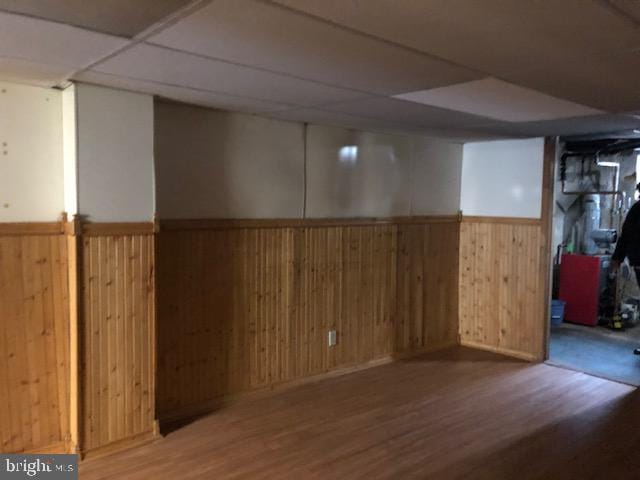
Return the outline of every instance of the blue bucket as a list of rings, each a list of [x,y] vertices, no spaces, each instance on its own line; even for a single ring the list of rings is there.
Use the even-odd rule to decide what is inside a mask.
[[[561,300],[552,300],[551,311],[551,325],[560,325],[563,321],[564,317],[564,313],[566,302]]]

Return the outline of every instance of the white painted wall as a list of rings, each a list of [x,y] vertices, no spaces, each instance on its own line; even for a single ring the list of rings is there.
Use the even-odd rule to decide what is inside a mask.
[[[468,143],[464,145],[461,193],[461,208],[464,215],[475,216],[491,216],[537,218],[541,217],[544,138],[535,139],[498,141]]]
[[[411,137],[384,135],[332,127],[309,125],[307,132],[307,217],[316,218],[393,216],[408,215],[411,207],[410,175],[411,165]]]
[[[57,221],[64,208],[63,175],[62,104],[62,94],[57,90],[0,82],[0,222]]]
[[[94,222],[130,222],[151,221],[155,213],[153,131],[153,96],[83,84],[77,84],[76,89],[77,153],[77,180],[79,213]]]
[[[435,141],[420,137],[396,135],[389,135],[330,127],[309,125],[307,139],[307,216],[319,218],[342,217],[378,217],[420,215],[453,215],[459,211],[460,179],[462,160],[462,145]]]
[[[62,92],[63,142],[64,205],[64,208],[68,215],[70,220],[78,211],[77,184],[78,180],[77,163],[77,134],[76,111],[76,89],[75,85],[71,85]]]
[[[463,146],[459,144],[437,141],[414,136],[412,148],[411,193],[411,215],[452,215],[457,214],[460,208],[461,178],[463,154]]]
[[[287,122],[172,103],[156,102],[155,148],[158,191],[158,212],[161,218],[303,218],[305,204],[305,156],[304,127],[302,123]],[[376,217],[410,215],[449,215],[458,213],[462,156],[462,146],[407,136],[378,134],[332,127],[308,125],[306,137],[306,216],[313,218],[344,217]]]
[[[298,218],[302,216],[304,188],[304,158],[303,125],[258,117],[172,103],[156,102],[156,160],[158,195],[158,213],[161,218]]]

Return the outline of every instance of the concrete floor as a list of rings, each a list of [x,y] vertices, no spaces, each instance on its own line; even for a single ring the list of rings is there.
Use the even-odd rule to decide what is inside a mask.
[[[640,387],[640,357],[633,354],[634,349],[640,347],[640,325],[621,332],[614,332],[602,327],[590,327],[565,323],[551,328],[549,363],[573,369],[604,378]]]

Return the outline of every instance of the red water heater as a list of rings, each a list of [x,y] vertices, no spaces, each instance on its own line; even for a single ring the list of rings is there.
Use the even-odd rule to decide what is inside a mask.
[[[603,287],[610,258],[609,256],[597,256],[566,254],[562,256],[560,268],[559,298],[566,302],[564,320],[573,323],[594,326],[598,324],[598,319],[600,295]]]

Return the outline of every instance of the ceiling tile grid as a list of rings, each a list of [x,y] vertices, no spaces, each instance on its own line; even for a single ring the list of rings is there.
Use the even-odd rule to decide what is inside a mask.
[[[633,23],[603,6],[604,1],[592,0],[483,0],[479,1],[457,0],[405,0],[400,4],[386,0],[356,0],[348,2],[341,0],[274,0],[273,3],[402,45],[496,75],[501,75],[529,68],[532,63],[544,63],[551,58],[581,57],[623,50],[631,50],[640,46],[640,33]]]
[[[138,92],[146,92],[166,99],[216,108],[245,112],[258,113],[292,109],[291,105],[223,94],[210,91],[165,84],[117,75],[89,71],[77,75],[78,81]]]
[[[457,139],[607,131],[635,125],[636,119],[623,113],[640,110],[640,94],[636,85],[640,67],[640,6],[626,0],[405,0],[398,2],[383,0],[157,0],[87,2],[83,0],[0,0],[0,78],[51,86],[72,79],[158,95],[170,99],[226,109],[269,114],[290,120],[327,122],[358,128],[384,129]]]
[[[270,101],[305,106],[355,99],[368,96],[361,92],[337,88],[312,81],[303,80],[230,63],[206,58],[161,47],[144,44],[138,44],[114,57],[103,62],[93,68],[97,72],[134,77],[139,79],[212,91]]]
[[[148,42],[217,59],[221,59],[353,89],[384,95],[457,83],[481,77],[477,72],[406,49],[350,32],[342,28],[266,4],[252,0],[218,0],[150,38]]]

